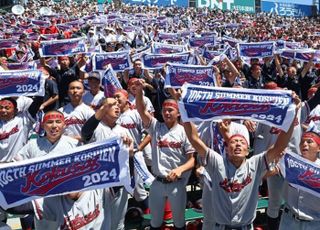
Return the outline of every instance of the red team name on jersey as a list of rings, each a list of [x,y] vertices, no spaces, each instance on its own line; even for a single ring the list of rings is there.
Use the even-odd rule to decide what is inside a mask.
[[[281,129],[274,127],[273,126],[270,130],[270,134],[280,134],[281,130]],[[299,122],[297,118],[295,118],[294,122],[294,126],[300,125],[299,124]]]
[[[162,148],[163,147],[177,148],[181,148],[182,147],[182,143],[180,142],[173,142],[166,140],[162,140],[158,141],[157,145]]]
[[[13,128],[8,132],[0,133],[0,141],[6,139],[10,137],[10,135],[14,134],[20,131],[19,130],[18,125],[17,124],[14,128]]]
[[[219,183],[220,187],[224,189],[227,193],[234,192],[240,192],[244,187],[250,183],[251,183],[252,179],[250,173],[244,180],[242,183],[239,183],[236,179],[235,181],[231,181],[226,178],[222,181]]]
[[[80,162],[76,162],[69,165],[65,167],[54,166],[48,170],[43,172],[42,168],[32,173],[27,174],[26,180],[26,184],[21,188],[21,192],[31,195],[45,195],[51,190],[60,184],[64,183],[66,181],[71,180],[82,175],[95,171],[95,170],[101,166],[98,162],[98,155],[97,157]]]
[[[94,211],[90,212],[86,215],[84,216],[76,215],[74,219],[71,220],[69,216],[64,218],[64,223],[61,227],[61,230],[76,230],[81,228],[85,226],[90,223],[97,218],[100,214],[99,204],[97,204]]]
[[[262,113],[270,110],[270,105],[268,104],[254,104],[256,103],[248,104],[243,104],[236,100],[232,100],[227,104],[223,104],[223,102],[227,102],[225,100],[217,99],[212,99],[206,103],[205,106],[200,109],[200,114],[205,114],[210,113],[218,115],[231,115],[235,114],[239,115],[248,114],[256,112]]]
[[[81,120],[77,118],[69,118],[65,120],[65,122],[66,126],[78,124],[82,124],[81,125],[85,124],[86,120]]]
[[[132,124],[128,123],[128,124],[122,123],[121,126],[128,129],[135,129],[136,128],[136,124],[134,123],[130,123]]]

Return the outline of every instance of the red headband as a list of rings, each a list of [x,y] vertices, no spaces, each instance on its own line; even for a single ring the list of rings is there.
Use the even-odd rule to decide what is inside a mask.
[[[129,79],[129,80],[127,84],[129,86],[130,86],[136,82],[136,81],[140,79],[137,78],[133,78]]]
[[[67,56],[59,56],[58,59],[60,61],[67,59],[69,60],[69,57]]]
[[[127,91],[123,89],[119,89],[114,92],[116,93],[120,93],[126,97],[127,99],[129,96],[129,95]]]
[[[320,144],[320,136],[313,132],[307,132],[303,134],[302,138],[309,138],[316,142],[319,146]]]
[[[177,103],[173,102],[164,102],[162,105],[163,108],[168,107],[172,107],[178,110],[179,110],[178,105]]]
[[[42,122],[42,123],[46,123],[48,120],[53,119],[58,119],[64,122],[64,115],[63,115],[59,113],[50,113],[48,114],[47,114],[43,117]]]
[[[240,137],[244,139],[247,145],[248,146],[249,146],[248,143],[247,139],[242,135],[240,134],[235,134],[233,135],[229,138],[230,140],[235,137]]]
[[[5,107],[6,106],[10,107],[15,108],[14,104],[10,101],[8,100],[1,100],[0,102],[0,106]]]

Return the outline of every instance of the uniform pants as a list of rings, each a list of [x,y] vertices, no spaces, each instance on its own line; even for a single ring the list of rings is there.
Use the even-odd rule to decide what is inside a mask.
[[[111,215],[111,229],[114,230],[123,230],[125,226],[124,225],[125,215],[127,210],[128,200],[128,192],[122,187],[114,194],[111,202],[111,209],[110,207]]]
[[[268,188],[268,204],[267,215],[272,218],[276,218],[278,217],[280,208],[283,200],[282,196],[284,185],[284,179],[280,176],[277,175],[267,178]]]
[[[166,198],[170,201],[173,217],[174,226],[180,228],[185,226],[185,220],[186,196],[186,183],[184,178],[175,182],[166,184],[155,180],[152,184],[150,188],[149,202],[149,206],[152,217],[151,222],[151,227],[157,228],[161,226],[163,222],[164,209]]]
[[[214,229],[215,222],[214,220],[212,200],[212,191],[210,191],[207,184],[203,183],[202,200],[202,210],[204,218],[203,219],[203,225],[202,230],[210,230]]]

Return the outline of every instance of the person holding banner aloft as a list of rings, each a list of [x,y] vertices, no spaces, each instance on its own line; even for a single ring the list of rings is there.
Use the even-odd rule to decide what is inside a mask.
[[[151,222],[151,229],[160,229],[163,221],[165,200],[168,199],[171,205],[175,229],[185,229],[184,211],[186,206],[186,185],[195,161],[193,155],[194,150],[191,145],[182,126],[178,122],[180,114],[177,103],[174,99],[166,99],[162,105],[162,115],[165,122],[162,123],[155,119],[147,110],[143,100],[143,94],[144,82],[140,80],[135,81],[136,91],[136,107],[141,117],[144,126],[152,138],[151,142],[152,148],[152,172],[156,178],[153,182],[150,188],[149,205],[152,217]]]
[[[84,56],[81,56],[78,62],[72,63],[73,58],[66,56],[59,56],[58,59],[58,63],[60,68],[54,69],[56,68],[53,68],[47,64],[44,58],[41,59],[41,63],[42,65],[50,74],[56,81],[58,86],[59,94],[59,105],[62,106],[66,105],[70,100],[68,96],[68,87],[71,82],[77,80],[82,79],[84,78],[84,74],[80,69],[86,62],[84,58]]]
[[[282,168],[281,172],[285,177],[284,195],[285,205],[282,215],[279,230],[285,230],[289,229],[296,230],[315,230],[319,229],[320,223],[320,213],[319,209],[320,205],[319,190],[319,176],[320,162],[319,156],[320,150],[320,127],[315,125],[312,121],[309,128],[302,136],[298,151],[300,151],[302,158],[294,154],[288,159],[283,159],[280,166]],[[302,166],[303,170],[298,171],[294,176],[290,176],[290,170],[295,171]]]
[[[209,174],[212,181],[212,196],[215,224],[214,229],[221,230],[234,229],[249,230],[253,229],[252,223],[255,217],[257,203],[258,201],[258,189],[262,179],[267,169],[269,163],[280,158],[290,139],[294,125],[293,120],[287,133],[282,131],[277,140],[276,144],[268,150],[250,158],[246,159],[249,153],[248,136],[241,133],[230,135],[226,131],[227,155],[226,159],[208,147],[204,143],[199,137],[198,132],[194,125],[190,122],[185,122],[184,127],[187,134],[188,138],[195,149],[202,159],[205,168]],[[296,94],[293,98],[297,106],[296,112],[300,105],[300,101]]]
[[[82,138],[83,142],[88,142],[101,141],[107,138],[114,136],[121,136],[124,140],[130,147],[130,153],[133,154],[133,143],[132,138],[129,132],[126,128],[121,127],[117,122],[120,115],[120,110],[119,105],[117,100],[113,98],[106,98],[103,102],[102,106],[98,109],[94,115],[85,123],[81,130]],[[120,230],[124,229],[124,222],[125,214],[127,210],[128,198],[128,192],[122,187],[114,187],[110,189],[113,196],[110,209],[111,213],[111,230]]]
[[[275,175],[267,178],[268,188],[268,197],[269,195],[267,214],[267,223],[270,229],[278,229],[280,218],[279,213],[282,203],[283,180],[279,175]],[[288,145],[292,152],[299,154],[299,152],[296,146],[299,145],[303,131],[301,125],[306,121],[310,111],[314,109],[320,102],[320,91],[317,91],[314,97],[311,98],[307,101],[303,101],[301,107],[297,113],[297,117],[294,123],[295,123],[293,134]],[[269,126],[258,122],[255,132],[254,145],[253,143],[254,155],[255,155],[267,150],[271,144],[272,146],[276,141],[280,132],[278,128]],[[270,82],[265,85],[270,89],[274,90],[278,89],[277,84],[273,82]]]

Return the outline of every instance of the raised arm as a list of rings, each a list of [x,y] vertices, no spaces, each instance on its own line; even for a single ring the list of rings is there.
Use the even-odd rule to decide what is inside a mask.
[[[144,126],[147,127],[150,123],[153,117],[151,115],[147,110],[143,100],[143,92],[144,84],[142,80],[138,80],[133,83],[135,84],[137,88],[136,95],[136,108],[140,115]]]
[[[301,77],[304,78],[306,74],[307,74],[311,67],[312,67],[313,63],[314,54],[312,54],[310,59],[308,63],[304,66],[302,71],[301,73]]]
[[[282,69],[278,55],[274,55],[274,59],[276,67],[276,69],[278,73],[280,78],[282,78],[284,74],[283,70]]]
[[[95,130],[99,124],[103,117],[106,111],[107,110],[109,109],[108,105],[102,105],[96,112],[95,114],[86,121],[81,130],[81,135],[82,139],[85,143],[89,141],[92,137],[94,133]]]
[[[281,132],[278,137],[276,142],[267,152],[267,159],[268,163],[272,162],[276,160],[276,161],[280,158],[281,158],[286,147],[287,147],[292,135],[294,127],[295,120],[297,116],[297,112],[298,110],[301,106],[301,102],[298,96],[294,93],[293,98],[294,102],[296,105],[295,117],[294,118],[288,131],[288,132],[281,131]]]
[[[195,149],[198,154],[202,157],[205,157],[208,147],[205,144],[200,138],[197,130],[193,123],[189,122],[184,122],[186,123],[183,123],[184,128],[189,141]]]

